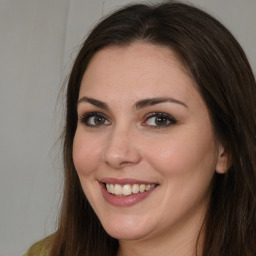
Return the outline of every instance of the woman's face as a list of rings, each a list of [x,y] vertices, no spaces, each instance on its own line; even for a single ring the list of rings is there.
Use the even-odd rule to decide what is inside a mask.
[[[215,169],[221,169],[223,160],[222,147],[216,143],[210,118],[207,108],[198,91],[194,82],[177,59],[171,50],[161,46],[157,46],[147,43],[136,42],[128,46],[116,46],[108,47],[98,52],[91,61],[82,79],[77,111],[79,118],[73,146],[73,157],[75,166],[85,194],[107,232],[112,236],[118,239],[146,239],[165,235],[169,236],[174,232],[200,228],[208,202],[211,189],[210,185]]]

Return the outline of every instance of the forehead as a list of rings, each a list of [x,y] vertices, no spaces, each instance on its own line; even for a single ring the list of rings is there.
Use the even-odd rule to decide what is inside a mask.
[[[112,68],[112,64],[116,65],[121,69],[127,69],[131,71],[137,70],[139,72],[141,71],[154,68],[155,72],[154,73],[158,72],[165,67],[169,69],[171,64],[172,67],[175,66],[182,71],[188,75],[190,75],[188,71],[181,63],[176,53],[168,47],[160,45],[153,44],[146,42],[136,41],[130,44],[122,46],[114,45],[108,46],[102,49],[95,54],[90,61],[88,66],[85,72],[87,76],[91,70],[95,71],[95,69],[102,73],[108,72],[108,68]],[[100,70],[98,69],[103,68]],[[121,64],[121,66],[118,65]]]
[[[168,96],[165,94],[173,94],[171,96],[185,98],[199,92],[197,92],[197,87],[193,80],[179,60],[175,53],[167,47],[141,42],[137,42],[126,46],[112,46],[104,48],[95,54],[91,60],[84,74],[81,85],[80,92],[80,96],[95,96],[102,97],[107,96],[114,99],[115,96],[122,97],[127,97],[131,95],[136,98],[141,98],[142,93],[144,97],[157,97]]]

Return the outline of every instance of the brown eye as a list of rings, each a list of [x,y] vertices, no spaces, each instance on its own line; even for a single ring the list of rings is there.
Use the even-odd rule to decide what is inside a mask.
[[[154,128],[162,128],[170,126],[178,122],[177,121],[177,120],[171,116],[165,113],[153,113],[149,115],[146,120],[142,125],[145,126],[152,126]]]
[[[93,119],[90,121],[92,121],[91,125],[100,125],[104,124],[106,119],[100,116],[97,116],[90,118],[88,121],[91,119]]]
[[[167,125],[169,121],[170,122],[169,120],[168,122],[168,119],[164,117],[156,117],[154,122],[155,122],[156,125]]]
[[[110,124],[110,123],[104,115],[100,113],[86,113],[88,114],[83,115],[80,119],[81,122],[88,126],[92,126],[90,127],[96,126],[94,127],[106,125]]]

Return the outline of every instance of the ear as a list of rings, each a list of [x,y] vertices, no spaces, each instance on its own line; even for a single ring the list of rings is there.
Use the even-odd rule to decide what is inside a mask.
[[[229,167],[229,156],[227,152],[227,150],[225,150],[224,146],[220,145],[219,144],[218,151],[218,156],[216,164],[216,172],[219,174],[223,174],[227,172]]]

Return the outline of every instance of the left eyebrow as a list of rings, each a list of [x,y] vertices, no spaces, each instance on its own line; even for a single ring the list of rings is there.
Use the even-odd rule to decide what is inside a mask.
[[[78,104],[82,102],[87,102],[97,107],[101,108],[105,110],[109,110],[109,108],[107,104],[99,100],[87,97],[83,97],[78,100]]]
[[[151,106],[162,103],[170,102],[171,103],[175,103],[180,105],[186,108],[188,108],[188,106],[184,103],[183,102],[173,98],[165,97],[161,97],[159,98],[149,98],[143,99],[135,103],[134,108],[136,110],[138,110],[146,107]]]

